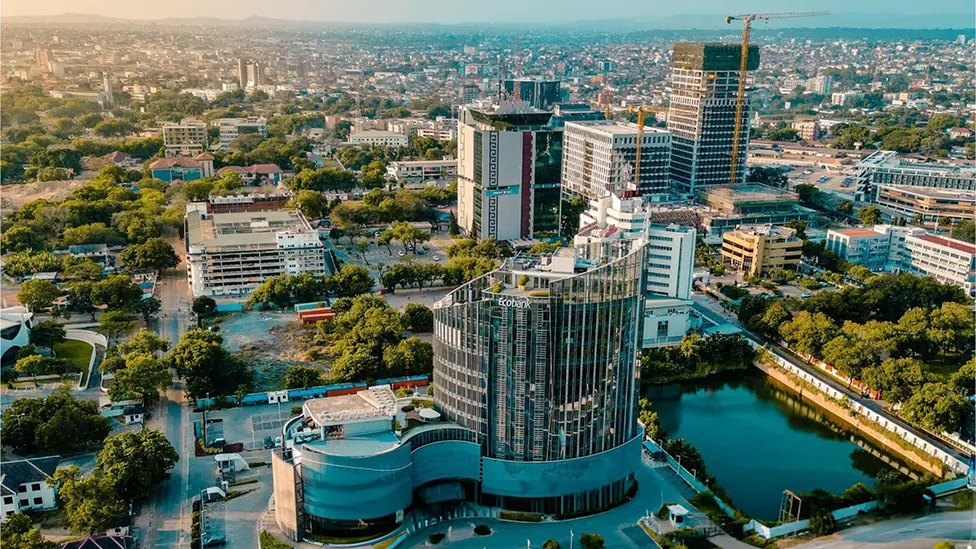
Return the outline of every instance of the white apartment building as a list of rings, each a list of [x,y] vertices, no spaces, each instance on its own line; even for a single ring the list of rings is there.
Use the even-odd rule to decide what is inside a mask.
[[[562,175],[562,193],[578,195],[592,201],[619,190],[634,191],[641,196],[667,193],[669,188],[671,149],[671,132],[658,128],[645,127],[642,137],[639,181],[634,181],[636,163],[638,126],[632,123],[608,121],[566,122],[564,129]]]
[[[187,207],[186,221],[187,249],[187,273],[190,286],[195,296],[247,295],[266,279],[283,274],[296,275],[307,271],[319,277],[326,275],[326,250],[317,232],[299,212],[286,210],[222,213],[209,213],[206,203],[189,203]]]
[[[223,118],[218,120],[219,134],[219,147],[221,151],[230,151],[232,142],[243,134],[257,134],[266,139],[268,134],[266,117],[248,117],[246,118]]]
[[[423,137],[433,139],[440,141],[448,141],[456,138],[457,134],[455,128],[425,127],[420,127],[416,129],[416,135],[419,137]]]
[[[691,294],[693,278],[696,229],[689,226],[653,224],[648,207],[640,197],[627,198],[621,193],[613,193],[592,201],[588,210],[581,215],[580,229],[573,242],[580,258],[596,261],[613,257],[614,251],[622,242],[630,241],[647,247],[645,302],[645,317],[643,335],[644,348],[678,344],[695,322],[692,312]]]
[[[452,179],[457,177],[458,160],[418,160],[416,161],[392,161],[387,166],[387,174],[398,182],[411,183]]]
[[[162,130],[166,157],[183,156],[195,156],[201,153],[206,149],[208,135],[207,126],[203,121],[185,119],[178,123],[168,123],[163,125]]]
[[[831,104],[841,106],[845,106],[857,99],[863,98],[865,96],[864,92],[856,91],[847,91],[845,92],[835,92],[831,94]]]
[[[390,147],[406,147],[408,144],[408,137],[403,134],[388,131],[372,130],[356,132],[349,135],[348,143],[356,145],[370,145],[375,146],[382,145]]]
[[[930,276],[943,283],[956,285],[964,290],[970,297],[976,297],[976,247],[966,242],[940,236],[927,234],[906,237],[905,246],[910,258],[909,270],[918,274]]]

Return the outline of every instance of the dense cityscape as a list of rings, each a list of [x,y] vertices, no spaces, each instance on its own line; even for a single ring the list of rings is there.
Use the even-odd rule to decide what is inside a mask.
[[[829,549],[970,547],[976,531],[976,321],[976,36],[969,20],[945,29],[855,28],[840,14],[809,12],[688,17],[688,28],[644,30],[633,24],[378,24],[200,17],[132,20],[98,15],[10,16],[0,19],[0,384],[0,545],[5,549],[373,547],[377,548],[776,548]]]

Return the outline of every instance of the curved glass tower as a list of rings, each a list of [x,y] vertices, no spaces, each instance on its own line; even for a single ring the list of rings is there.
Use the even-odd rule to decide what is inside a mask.
[[[600,266],[583,264],[566,248],[553,257],[511,258],[501,268],[460,287],[435,305],[434,358],[435,405],[446,418],[479,434],[484,452],[480,482],[481,503],[526,511],[557,514],[583,513],[602,509],[624,498],[633,486],[633,473],[640,460],[640,436],[637,425],[638,376],[637,361],[641,344],[645,251],[643,245],[614,261]]]

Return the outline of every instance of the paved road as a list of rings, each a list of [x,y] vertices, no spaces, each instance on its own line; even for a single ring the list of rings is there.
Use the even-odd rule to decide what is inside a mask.
[[[857,527],[843,531],[828,538],[823,538],[792,547],[795,549],[929,549],[940,541],[949,540],[956,542],[957,547],[972,547],[976,528],[976,515],[970,511],[960,512],[937,513],[914,519],[899,519]]]
[[[946,443],[926,432],[913,427],[890,413],[885,409],[882,401],[864,398],[858,393],[851,390],[844,384],[825,374],[818,368],[796,359],[790,353],[776,345],[769,344],[748,331],[737,319],[734,315],[723,309],[720,304],[711,297],[696,292],[693,296],[695,310],[700,313],[714,323],[731,323],[742,329],[744,335],[760,345],[764,345],[777,355],[810,374],[817,377],[848,396],[848,398],[861,404],[928,442],[928,443],[965,462],[969,461],[969,455]]]
[[[177,380],[171,389],[166,391],[148,425],[149,428],[161,429],[180,455],[180,461],[171,473],[170,478],[161,485],[151,501],[147,503],[137,521],[143,547],[164,548],[189,547],[190,502],[189,467],[193,451],[192,430],[189,418],[189,408],[183,406],[183,395],[182,382]],[[160,278],[159,289],[161,309],[157,325],[159,334],[175,345],[184,331],[192,327],[187,313],[189,306],[189,290],[185,276],[185,266],[181,263],[177,268],[164,272]],[[182,250],[182,242],[174,239],[170,242],[176,250]]]

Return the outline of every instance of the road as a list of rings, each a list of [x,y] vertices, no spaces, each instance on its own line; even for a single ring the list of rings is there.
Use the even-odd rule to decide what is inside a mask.
[[[148,424],[149,428],[162,429],[167,438],[175,447],[181,460],[173,470],[169,479],[162,484],[136,521],[137,526],[141,533],[142,547],[165,548],[189,547],[190,513],[189,467],[193,454],[192,431],[188,407],[183,406],[184,397],[181,381],[177,380],[171,389],[165,392]],[[159,335],[174,345],[178,342],[181,334],[191,326],[188,311],[190,304],[189,290],[182,261],[182,242],[173,238],[170,243],[181,257],[181,263],[177,268],[162,273],[158,287],[161,308],[157,325]]]
[[[897,424],[930,444],[968,463],[969,455],[929,434],[914,427],[888,412],[881,401],[865,398],[858,393],[851,390],[844,384],[825,374],[818,368],[795,358],[784,349],[761,339],[748,331],[738,320],[735,315],[726,311],[711,297],[696,292],[693,296],[694,309],[714,323],[730,323],[743,330],[743,335],[760,345],[765,345],[772,352],[799,368],[829,384],[835,389],[843,393],[851,400],[859,403],[877,413],[891,422]]]
[[[976,516],[970,511],[929,514],[920,518],[898,519],[853,528],[843,531],[828,538],[823,538],[799,545],[792,546],[792,549],[886,549],[929,549],[940,541],[949,540],[956,542],[958,547],[972,547],[976,525]]]

